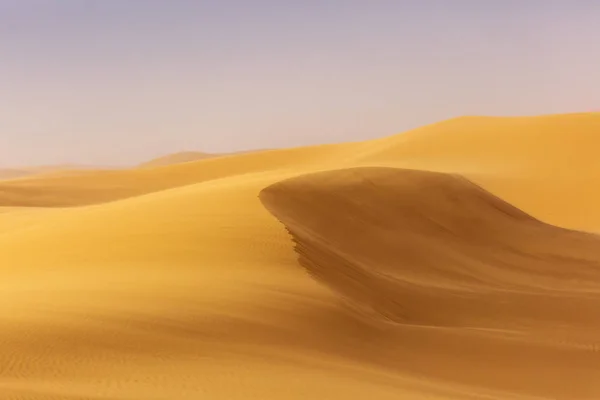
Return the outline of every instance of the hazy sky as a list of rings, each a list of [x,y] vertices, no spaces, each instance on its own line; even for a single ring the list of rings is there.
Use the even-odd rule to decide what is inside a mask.
[[[225,151],[366,139],[385,136],[450,117],[468,114],[512,115],[583,111],[600,108],[600,0],[581,0],[0,0],[0,166],[64,163],[125,164],[180,150]]]

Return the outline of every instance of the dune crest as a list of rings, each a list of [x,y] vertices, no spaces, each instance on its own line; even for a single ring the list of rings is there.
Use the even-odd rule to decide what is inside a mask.
[[[393,320],[411,323],[455,325],[464,322],[465,315],[450,315],[452,303],[477,318],[484,318],[488,310],[472,307],[472,301],[489,302],[495,313],[502,312],[515,319],[527,309],[527,299],[544,298],[561,304],[546,313],[555,320],[561,311],[565,318],[573,319],[572,312],[579,310],[581,299],[577,294],[600,293],[600,237],[550,226],[524,213],[461,177],[438,173],[387,168],[354,168],[306,175],[277,183],[263,190],[260,195],[262,202],[287,228],[293,237],[300,262],[310,273],[363,306],[365,302]],[[541,318],[547,305],[531,308],[537,315],[521,315],[522,321]],[[578,312],[582,323],[600,323],[600,309],[592,321]],[[507,324],[496,315],[493,320],[495,324]],[[567,309],[568,299],[574,299],[573,308]],[[500,303],[508,298],[513,299],[510,304]],[[437,306],[442,300],[446,306],[442,309]],[[477,326],[476,322],[470,321],[468,326]]]

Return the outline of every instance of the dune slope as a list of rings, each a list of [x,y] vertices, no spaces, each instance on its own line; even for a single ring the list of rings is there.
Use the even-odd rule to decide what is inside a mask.
[[[70,207],[104,203],[158,192],[169,189],[239,176],[246,176],[252,179],[253,174],[285,172],[292,175],[300,174],[305,171],[326,169],[332,165],[338,164],[354,150],[353,145],[341,144],[285,149],[274,151],[249,152],[204,159],[200,161],[153,167],[117,170],[81,170],[42,176],[35,176],[7,181],[0,181],[0,207]]]
[[[365,143],[357,149],[353,166],[390,166],[461,174],[512,204],[547,222],[567,228],[595,231],[600,231],[600,216],[597,205],[600,201],[600,192],[594,183],[600,179],[600,161],[595,150],[600,144],[600,113],[578,113],[574,114],[548,115],[529,117],[461,117],[426,126],[401,134]]]
[[[374,323],[389,325],[386,341],[387,364],[390,368],[411,369],[406,363],[404,346],[440,354],[423,355],[432,365],[422,365],[419,372],[476,386],[484,383],[499,390],[549,398],[584,398],[600,388],[589,379],[600,372],[600,355],[596,352],[600,343],[594,336],[600,327],[600,237],[554,227],[535,219],[460,177],[438,173],[387,168],[358,168],[312,174],[280,182],[263,190],[260,196],[263,203],[287,228],[295,242],[300,264],[316,279],[338,293],[357,314]],[[424,338],[406,341],[406,330],[424,329]],[[563,382],[549,382],[548,376],[563,376]],[[453,362],[457,371],[444,370],[439,365],[451,366]],[[465,342],[453,342],[463,334]],[[396,342],[391,331],[399,334]]]

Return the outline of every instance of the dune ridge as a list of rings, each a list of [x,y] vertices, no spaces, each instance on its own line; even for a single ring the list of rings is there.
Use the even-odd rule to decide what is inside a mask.
[[[270,212],[282,222],[293,237],[301,264],[312,274],[326,282],[328,273],[349,279],[353,273],[358,274],[354,282],[371,295],[383,294],[385,282],[400,285],[386,290],[391,295],[404,292],[401,285],[419,287],[431,286],[433,293],[455,288],[468,291],[474,295],[509,289],[533,295],[553,294],[596,293],[600,288],[600,244],[598,236],[554,227],[535,219],[459,176],[423,171],[373,167],[330,171],[306,175],[279,182],[261,191],[260,198]],[[398,311],[388,310],[391,315],[412,319],[407,313],[407,305],[398,305]],[[422,318],[428,313],[418,310],[411,314],[413,318]],[[344,285],[332,278],[332,284],[345,293]],[[367,288],[371,281],[374,288]],[[393,308],[391,299],[388,305]]]
[[[600,167],[594,150],[600,143],[597,133],[600,128],[600,113],[582,113],[530,117],[469,117],[457,118],[418,128],[408,132],[370,141],[234,154],[194,161],[154,167],[113,170],[72,171],[67,174],[24,178],[0,182],[0,206],[68,207],[102,203],[151,193],[186,185],[198,184],[205,181],[266,172],[276,173],[281,172],[291,176],[323,170],[365,166],[382,166],[458,173],[519,208],[542,220],[562,227],[590,231],[600,231],[600,213],[595,212],[600,199],[600,190],[595,190],[595,183],[600,177]]]

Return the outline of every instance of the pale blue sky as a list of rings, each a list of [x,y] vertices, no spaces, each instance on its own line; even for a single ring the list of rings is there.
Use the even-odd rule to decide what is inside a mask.
[[[591,0],[187,0],[0,0],[0,166],[36,165],[71,162],[89,164],[125,164],[180,150],[198,150],[215,152],[367,139],[398,133],[417,126],[464,114],[516,115],[583,111],[600,108],[600,1]]]

